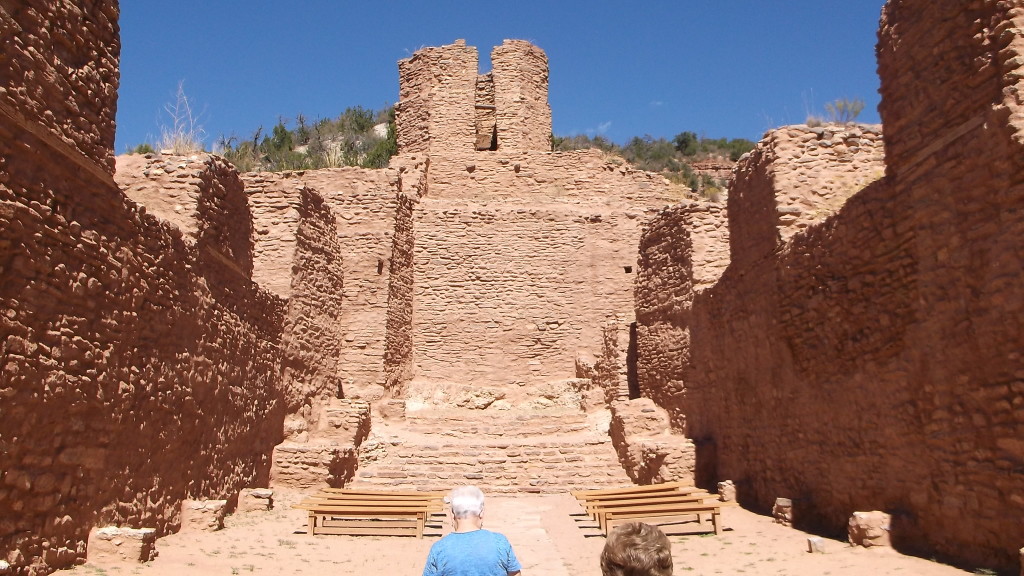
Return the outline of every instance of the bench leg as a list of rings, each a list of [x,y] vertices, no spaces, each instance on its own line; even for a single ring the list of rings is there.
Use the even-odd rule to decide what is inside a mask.
[[[310,536],[315,535],[316,518],[316,514],[312,511],[310,511],[308,517],[308,526],[307,531]]]
[[[720,512],[714,512],[711,519],[714,528],[714,532],[716,535],[720,535],[722,531],[722,527],[721,516]]]

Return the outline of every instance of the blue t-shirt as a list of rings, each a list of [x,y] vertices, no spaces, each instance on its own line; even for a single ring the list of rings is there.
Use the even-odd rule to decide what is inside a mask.
[[[515,555],[507,538],[501,534],[481,529],[469,532],[449,534],[433,544],[429,552],[423,576],[506,576],[509,572],[521,571],[521,566]]]

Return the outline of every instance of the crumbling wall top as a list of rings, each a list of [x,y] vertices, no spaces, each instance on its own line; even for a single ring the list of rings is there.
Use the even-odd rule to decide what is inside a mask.
[[[548,62],[543,50],[523,40],[506,40],[492,52],[492,73],[480,76],[477,50],[459,40],[449,45],[421,49],[409,58],[399,61],[400,87],[396,113],[398,145],[401,153],[424,153],[449,157],[471,156],[478,151],[550,151],[551,115],[548,100]]]

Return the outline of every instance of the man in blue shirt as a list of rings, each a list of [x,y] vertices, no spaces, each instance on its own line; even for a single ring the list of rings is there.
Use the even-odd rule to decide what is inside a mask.
[[[515,576],[521,574],[521,566],[508,540],[504,535],[483,529],[484,494],[476,486],[463,486],[454,489],[449,497],[454,525],[453,531],[431,546],[422,576]]]

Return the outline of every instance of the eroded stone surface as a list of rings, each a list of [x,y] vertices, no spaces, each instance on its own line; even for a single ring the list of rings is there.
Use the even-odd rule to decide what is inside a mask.
[[[678,213],[660,216],[642,241],[637,306],[640,381],[698,444],[698,482],[737,478],[744,501],[764,508],[778,493],[807,495],[799,519],[840,530],[857,502],[881,502],[903,511],[899,542],[965,563],[1010,569],[1016,559],[1024,501],[1007,495],[1019,492],[1020,474],[1007,472],[1024,459],[1016,428],[1021,400],[1019,343],[1024,337],[1020,311],[1024,278],[1018,257],[1024,226],[1020,204],[1024,167],[1020,147],[1021,10],[1014,3],[977,2],[970,5],[904,0],[886,4],[878,45],[885,147],[883,178],[877,128],[857,126],[789,127],[771,133],[738,167],[729,195],[731,263],[713,286],[695,289],[693,249],[671,244],[668,239],[700,236]],[[864,157],[859,172],[851,155]]]
[[[227,500],[187,500],[182,503],[181,520],[181,531],[213,531],[224,529],[224,518],[227,511]]]
[[[891,518],[889,514],[879,511],[855,512],[851,515],[848,524],[848,538],[851,545],[857,545],[865,547],[883,546],[887,547],[891,545],[890,538]]]
[[[132,529],[113,526],[92,529],[88,541],[88,561],[90,565],[101,567],[112,567],[122,565],[130,566],[154,560],[158,554],[156,547],[157,534],[155,529],[151,528]]]
[[[235,513],[260,512],[271,511],[274,507],[274,491],[266,488],[248,488],[241,491],[238,497],[238,504]]]

